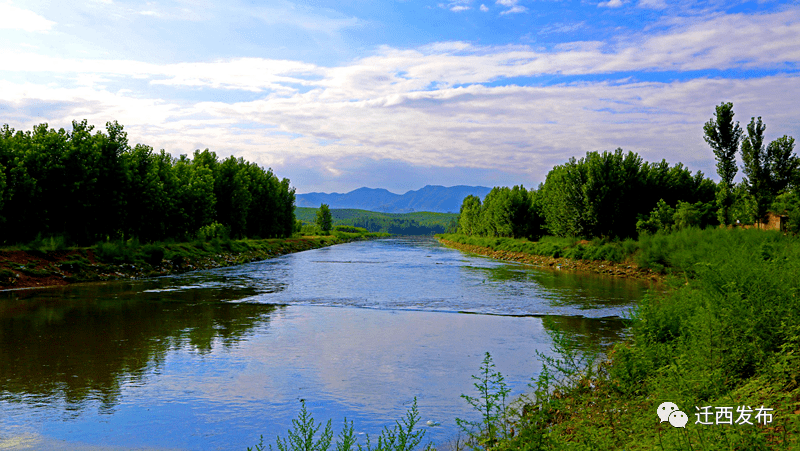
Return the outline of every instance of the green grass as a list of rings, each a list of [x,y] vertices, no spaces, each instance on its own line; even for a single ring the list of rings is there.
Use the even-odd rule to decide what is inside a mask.
[[[496,449],[532,449],[585,450],[596,449],[751,450],[770,449],[787,450],[800,448],[800,248],[800,240],[773,231],[709,229],[684,231],[640,240],[640,259],[649,264],[657,262],[676,275],[668,279],[669,288],[665,293],[648,295],[635,310],[632,320],[632,339],[615,346],[608,361],[598,366],[562,365],[557,373],[572,375],[569,383],[542,392],[528,404],[526,413],[516,418],[517,436],[500,443]],[[771,425],[698,425],[695,406],[732,407],[735,414],[738,406],[757,408],[763,406],[774,409]],[[690,417],[686,429],[674,428],[667,423],[658,423],[656,407],[667,400],[675,403]]]
[[[622,262],[632,257],[639,249],[638,243],[630,239],[625,240],[607,241],[596,239],[588,243],[581,243],[575,238],[564,238],[549,236],[542,237],[539,241],[533,242],[523,238],[489,237],[468,236],[460,234],[436,234],[440,238],[458,243],[486,247],[499,251],[521,252],[530,254],[558,258],[562,257],[575,259],[596,260],[605,260],[617,262]]]

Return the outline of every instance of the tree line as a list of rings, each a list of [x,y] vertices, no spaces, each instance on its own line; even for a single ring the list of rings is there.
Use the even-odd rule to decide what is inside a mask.
[[[483,199],[469,195],[462,203],[458,220],[458,232],[468,235],[527,238],[536,239],[545,234],[567,237],[633,237],[639,234],[686,227],[705,227],[710,225],[759,222],[764,220],[769,210],[789,214],[791,226],[797,228],[800,223],[800,161],[794,153],[794,138],[784,136],[766,145],[763,136],[765,128],[760,118],[751,120],[745,137],[738,123],[733,122],[732,103],[724,103],[716,107],[715,116],[704,125],[705,138],[715,155],[720,182],[716,183],[699,171],[693,173],[681,163],[670,165],[666,160],[656,163],[645,162],[638,154],[618,149],[612,152],[589,152],[580,159],[570,158],[568,162],[554,167],[536,189],[527,190],[524,186],[496,187]],[[745,177],[740,184],[732,183],[737,171],[736,153],[741,153]]]
[[[294,208],[295,195],[288,179],[279,180],[271,170],[232,156],[222,160],[209,149],[174,158],[163,149],[157,152],[145,144],[129,145],[126,131],[116,121],[107,123],[105,133],[84,121],[73,121],[71,131],[51,129],[47,124],[36,125],[31,131],[15,131],[6,124],[0,130],[0,240],[6,244],[30,241],[38,236],[61,236],[71,243],[88,244],[103,240],[135,238],[144,241],[194,238],[200,235],[227,235],[231,237],[282,237],[290,235],[295,227]]]

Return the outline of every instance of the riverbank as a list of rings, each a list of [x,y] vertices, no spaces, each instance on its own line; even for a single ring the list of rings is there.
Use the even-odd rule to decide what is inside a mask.
[[[164,243],[141,245],[137,243],[103,243],[90,247],[53,250],[43,249],[14,249],[0,250],[0,290],[67,285],[73,283],[156,277],[198,270],[237,265],[346,242],[374,238],[385,235],[366,233],[337,233],[326,236],[304,236],[281,239],[259,239],[194,241],[181,243]]]
[[[500,434],[493,451],[626,449],[631,450],[797,450],[800,445],[800,315],[800,241],[797,237],[759,230],[691,229],[643,237],[636,244],[638,258],[660,264],[666,271],[665,290],[644,297],[633,313],[629,339],[615,345],[606,357],[587,362],[565,337],[552,333],[558,357],[544,361],[545,369],[535,381],[536,395],[522,402],[508,425],[498,424],[494,430],[514,432]],[[658,416],[659,406],[668,401],[683,413],[671,422]]]
[[[606,260],[590,260],[538,255],[528,252],[514,251],[501,248],[503,241],[497,241],[495,246],[485,246],[456,241],[452,239],[446,239],[456,235],[436,235],[437,240],[445,246],[457,249],[466,252],[482,255],[501,260],[513,261],[540,267],[547,267],[552,269],[588,272],[618,277],[647,280],[660,281],[664,280],[664,274],[657,272],[650,268],[640,268],[637,263],[630,261],[617,262]]]

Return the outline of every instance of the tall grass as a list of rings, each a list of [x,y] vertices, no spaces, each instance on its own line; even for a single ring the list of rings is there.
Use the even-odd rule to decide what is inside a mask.
[[[550,236],[544,236],[539,241],[533,242],[526,239],[520,239],[504,237],[485,237],[469,236],[458,234],[440,234],[436,237],[459,243],[490,248],[494,250],[525,253],[556,258],[564,257],[573,259],[602,260],[621,262],[631,257],[639,249],[636,241],[630,239],[622,240],[608,240],[596,239],[590,242],[581,242],[576,238],[566,238]]]

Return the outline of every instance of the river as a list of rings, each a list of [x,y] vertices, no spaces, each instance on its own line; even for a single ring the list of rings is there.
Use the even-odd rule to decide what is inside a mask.
[[[331,420],[337,434],[346,416],[363,442],[364,434],[375,436],[402,417],[416,397],[427,441],[443,446],[457,435],[456,418],[477,419],[460,394],[476,395],[471,374],[476,374],[487,350],[516,396],[526,391],[528,382],[542,370],[536,352],[551,354],[552,331],[563,333],[583,346],[612,344],[625,334],[620,318],[640,299],[649,285],[641,282],[533,268],[462,253],[442,246],[431,238],[402,237],[337,245],[239,266],[146,280],[0,292],[0,449],[111,450],[245,450],[263,434],[268,444],[287,431],[303,400],[316,420]]]

